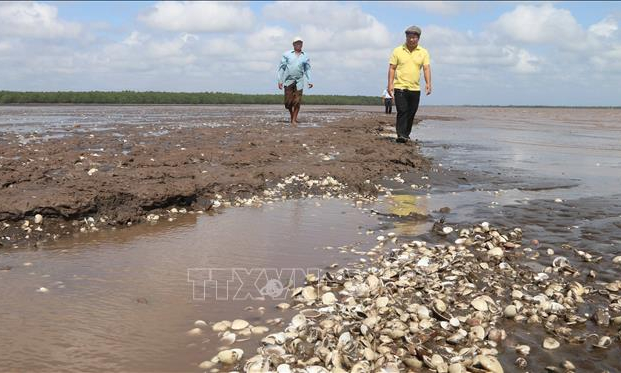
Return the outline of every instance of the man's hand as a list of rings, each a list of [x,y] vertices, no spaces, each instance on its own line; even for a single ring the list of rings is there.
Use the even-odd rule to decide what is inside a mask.
[[[282,90],[283,87],[283,83],[278,83],[278,89],[281,90]]]
[[[432,93],[432,89],[431,84],[426,84],[426,95],[430,95]]]
[[[308,83],[309,90],[311,87],[312,89],[314,85],[312,83]]]
[[[390,85],[387,88],[387,92],[391,98],[394,98],[394,87]]]

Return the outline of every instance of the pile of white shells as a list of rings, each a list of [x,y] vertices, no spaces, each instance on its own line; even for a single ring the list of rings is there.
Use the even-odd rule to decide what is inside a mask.
[[[469,229],[456,230],[447,236],[453,243],[433,246],[421,241],[401,243],[397,240],[379,240],[385,249],[364,268],[327,272],[320,278],[308,275],[306,286],[292,291],[292,308],[298,312],[283,330],[264,337],[256,354],[244,361],[240,358],[243,352],[229,349],[204,364],[214,372],[220,369],[254,372],[392,372],[426,369],[438,372],[504,372],[498,357],[499,350],[515,350],[518,356],[515,365],[522,369],[529,365],[529,355],[532,350],[555,349],[569,343],[588,343],[595,349],[605,349],[620,341],[621,309],[620,282],[581,284],[578,279],[580,274],[565,257],[552,259],[552,265],[538,273],[519,263],[530,250],[521,248],[522,232],[518,227],[505,234],[484,223]],[[518,324],[540,325],[541,341],[531,346],[508,341],[506,329],[519,330]],[[549,370],[571,371],[572,362],[557,361]],[[594,256],[566,247],[584,260],[598,260]],[[593,308],[591,313],[584,313],[589,307]]]

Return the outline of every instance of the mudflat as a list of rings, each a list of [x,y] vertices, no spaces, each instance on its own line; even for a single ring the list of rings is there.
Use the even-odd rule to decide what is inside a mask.
[[[368,195],[376,194],[375,184],[381,176],[428,168],[431,163],[420,155],[417,143],[397,144],[389,137],[395,118],[380,114],[350,110],[337,116],[331,121],[318,118],[316,123],[292,127],[282,120],[258,121],[262,113],[245,112],[243,116],[231,115],[224,126],[196,125],[200,115],[194,115],[191,121],[181,115],[164,123],[154,121],[130,125],[115,125],[113,120],[104,127],[76,124],[66,126],[55,132],[47,132],[44,124],[28,133],[12,132],[4,125],[0,151],[0,220],[3,224],[4,245],[45,240],[80,229],[81,220],[89,218],[100,228],[144,220],[147,215],[172,206],[205,211],[210,209],[216,196],[229,201],[259,194],[288,176],[302,173],[312,178],[331,176],[345,185],[347,191]],[[43,230],[35,223],[44,218]],[[292,196],[301,191],[292,190]]]

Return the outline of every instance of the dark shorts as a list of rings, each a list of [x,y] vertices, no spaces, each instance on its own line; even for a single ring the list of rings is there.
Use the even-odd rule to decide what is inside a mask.
[[[285,108],[290,109],[300,107],[302,99],[303,90],[297,90],[296,82],[284,88],[284,102]]]

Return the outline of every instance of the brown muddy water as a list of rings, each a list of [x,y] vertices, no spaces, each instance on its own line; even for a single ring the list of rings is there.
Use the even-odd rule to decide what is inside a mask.
[[[394,189],[391,196],[383,196],[378,203],[355,207],[351,201],[313,199],[281,202],[258,208],[230,208],[217,215],[186,215],[176,221],[77,236],[37,250],[13,250],[0,252],[0,271],[0,372],[199,372],[198,363],[212,358],[221,344],[208,326],[200,336],[186,335],[198,319],[210,324],[222,320],[245,319],[253,325],[267,325],[268,319],[291,317],[291,313],[274,309],[281,301],[264,292],[273,270],[291,271],[294,285],[305,271],[326,271],[335,263],[344,266],[359,263],[360,256],[351,251],[372,249],[377,235],[393,232],[406,239],[439,240],[430,231],[432,223],[394,217],[412,212],[428,214],[456,227],[487,221],[498,226],[523,228],[525,244],[537,239],[532,247],[541,257],[525,264],[537,269],[550,264],[554,256],[545,255],[548,248],[559,252],[564,243],[605,257],[599,264],[583,263],[567,255],[577,268],[597,271],[597,280],[619,280],[621,269],[609,260],[621,253],[621,110],[424,107],[419,114],[459,117],[456,121],[427,120],[415,129],[412,138],[418,138],[426,155],[434,158],[436,169],[451,170],[462,175],[446,179],[434,171],[426,175],[401,175],[403,182],[388,177],[384,183]],[[65,108],[44,107],[32,108],[2,108],[3,126],[28,136],[45,132],[40,124],[52,116],[62,117],[49,133],[58,135],[80,115],[112,118],[92,126],[135,125],[138,117],[150,122],[159,115],[170,125],[189,122],[174,119],[184,108],[125,107]],[[507,322],[504,326],[511,338],[504,345],[519,343],[532,346],[528,371],[539,371],[564,359],[570,359],[581,371],[621,371],[619,341],[606,350],[566,344],[551,352],[538,347],[544,333],[541,327]],[[305,112],[307,124],[314,125],[331,116],[350,114],[355,108],[312,108]],[[243,113],[265,121],[282,119],[282,110],[274,107],[257,107]],[[499,348],[504,371],[522,371],[514,366],[515,350]],[[252,354],[260,336],[234,345]],[[212,119],[200,123],[229,124],[216,113]],[[194,286],[196,279],[212,279],[205,288]],[[208,112],[219,113],[221,108],[206,109],[201,118]],[[381,111],[380,107],[358,109]],[[44,286],[49,292],[37,292]]]

